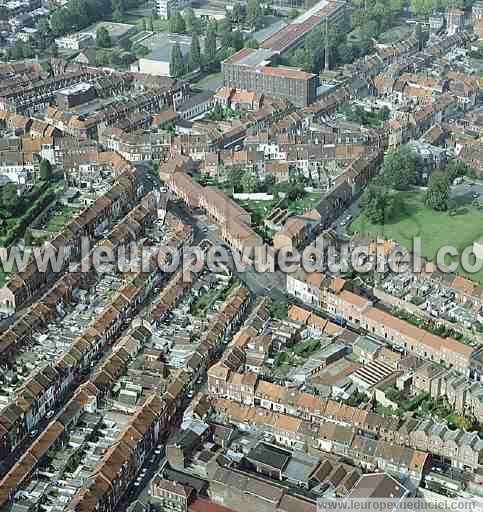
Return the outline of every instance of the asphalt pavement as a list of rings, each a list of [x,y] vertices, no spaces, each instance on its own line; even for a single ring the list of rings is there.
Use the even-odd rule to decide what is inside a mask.
[[[453,185],[451,189],[451,198],[457,200],[467,199],[468,204],[475,200],[483,201],[483,181],[474,180],[470,179],[465,179],[462,183],[457,185]]]

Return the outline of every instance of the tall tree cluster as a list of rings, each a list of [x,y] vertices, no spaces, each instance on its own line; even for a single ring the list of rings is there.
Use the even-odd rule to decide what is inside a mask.
[[[103,48],[109,48],[113,45],[112,44],[111,38],[109,33],[105,27],[102,26],[97,29],[96,36],[96,43],[98,47]]]
[[[248,26],[257,29],[262,26],[262,17],[263,13],[260,0],[248,0],[246,21]]]
[[[62,8],[54,10],[50,20],[50,29],[55,37],[63,35],[70,32],[78,31],[103,18],[113,11],[113,7],[110,0],[71,0]]]
[[[383,224],[390,221],[394,215],[396,202],[395,199],[395,195],[383,187],[371,186],[364,195],[362,202],[366,217],[374,224]]]
[[[189,55],[188,62],[188,70],[193,71],[200,68],[202,64],[201,59],[201,53],[199,39],[197,34],[193,33],[191,42]]]
[[[183,76],[185,72],[184,62],[180,46],[177,42],[172,48],[170,64],[170,74],[175,78],[179,78]]]
[[[447,175],[435,173],[430,178],[425,198],[425,205],[436,211],[445,211],[448,209],[448,205],[450,189],[450,184]]]
[[[385,157],[382,168],[384,182],[389,187],[399,191],[408,190],[410,186],[416,184],[420,168],[423,166],[418,156],[410,147],[406,145],[389,151]]]
[[[414,15],[419,16],[426,17],[436,12],[441,11],[446,11],[448,8],[463,9],[470,7],[473,3],[472,0],[410,0],[410,7],[411,11]]]
[[[169,31],[173,33],[177,33],[181,34],[186,33],[186,23],[181,13],[177,12],[175,15],[170,17],[169,22]]]
[[[204,64],[209,68],[214,67],[217,63],[217,31],[216,22],[213,22],[208,25],[206,37],[205,41],[204,54]]]

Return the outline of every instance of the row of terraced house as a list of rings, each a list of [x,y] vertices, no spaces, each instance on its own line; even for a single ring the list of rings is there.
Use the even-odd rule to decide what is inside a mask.
[[[396,417],[384,417],[378,414],[329,400],[321,399],[306,392],[299,391],[258,379],[256,375],[249,373],[239,373],[228,368],[222,361],[210,368],[208,375],[208,392],[229,410],[233,401],[240,410],[249,410],[256,406],[259,410],[260,421],[266,421],[267,410],[288,417],[287,421],[297,426],[297,436],[292,438],[279,436],[278,442],[290,446],[304,446],[303,430],[299,431],[300,423],[294,419],[303,420],[312,426],[316,425],[316,434],[320,433],[319,446],[325,446],[324,450],[338,452],[331,443],[336,443],[338,439],[328,437],[328,431],[333,435],[343,433],[349,444],[358,436],[368,439],[367,443],[375,439],[393,446],[394,451],[403,446],[430,453],[447,460],[456,467],[473,470],[477,468],[483,455],[483,442],[475,432],[467,432],[461,429],[451,431],[445,424],[434,421],[409,419],[404,421]],[[343,428],[337,431],[333,425]],[[256,416],[247,423],[256,421]]]
[[[476,350],[470,346],[450,338],[444,338],[433,334],[396,317],[374,306],[370,300],[349,290],[349,283],[341,278],[331,278],[319,273],[308,274],[300,271],[287,276],[287,292],[303,302],[326,310],[337,319],[348,323],[408,352],[427,360],[442,364],[462,374],[469,375]]]

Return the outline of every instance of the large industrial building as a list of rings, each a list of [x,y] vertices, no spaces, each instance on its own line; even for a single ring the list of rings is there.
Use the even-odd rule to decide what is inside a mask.
[[[282,25],[279,30],[268,34],[265,40],[261,41],[259,49],[243,49],[222,63],[222,68],[225,86],[252,91],[279,99],[285,99],[297,106],[304,107],[315,101],[317,94],[318,79],[316,75],[293,68],[272,66],[272,61],[278,56],[303,44],[307,35],[318,26],[328,23],[332,26],[341,22],[346,16],[346,3],[341,1],[321,0],[287,25]]]
[[[272,35],[261,44],[261,48],[270,50],[277,54],[282,54],[303,44],[306,36],[315,28],[327,22],[329,26],[340,23],[345,18],[347,11],[347,7],[346,3],[342,1],[321,0],[304,13],[296,18],[291,23]]]
[[[222,63],[224,86],[253,91],[261,95],[263,94],[274,98],[287,100],[299,107],[304,107],[316,100],[318,81],[318,76],[295,68],[279,67],[274,67],[270,65],[274,52],[269,50],[244,48]]]
[[[191,36],[169,33],[159,33],[143,43],[152,51],[150,53],[131,66],[132,70],[156,76],[172,76],[170,65],[172,51],[174,46],[178,44],[180,48],[183,59],[187,61],[191,43]],[[200,44],[203,44],[203,39],[201,39]]]

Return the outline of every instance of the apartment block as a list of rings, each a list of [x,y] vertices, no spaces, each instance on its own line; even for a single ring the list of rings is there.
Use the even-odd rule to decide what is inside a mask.
[[[299,107],[305,107],[316,101],[318,81],[318,76],[295,68],[281,67],[275,67],[270,65],[274,52],[266,49],[252,49],[248,48],[241,50],[231,57],[222,62],[222,68],[225,86],[239,89],[243,89],[266,95],[274,98],[287,100]]]

